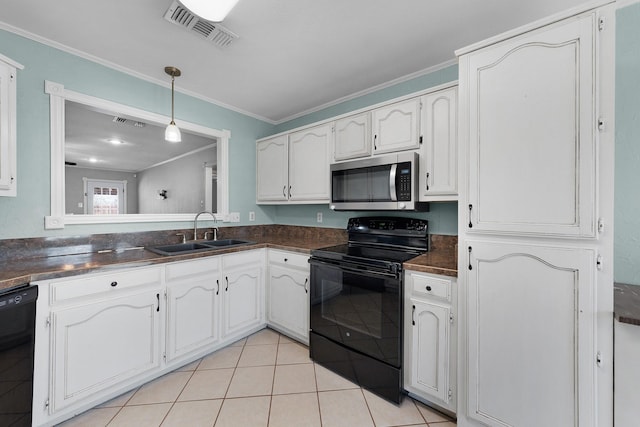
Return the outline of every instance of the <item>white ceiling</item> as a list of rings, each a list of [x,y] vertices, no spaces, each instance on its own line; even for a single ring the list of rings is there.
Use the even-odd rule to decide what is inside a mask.
[[[166,65],[179,66],[183,75],[176,80],[177,90],[197,95],[275,124],[385,84],[419,74],[454,60],[454,50],[516,27],[581,4],[584,0],[241,0],[222,25],[241,37],[224,50],[163,18],[173,0],[120,0],[98,1],[76,0],[0,0],[0,22],[102,59],[119,68],[164,84],[170,80],[163,70]]]

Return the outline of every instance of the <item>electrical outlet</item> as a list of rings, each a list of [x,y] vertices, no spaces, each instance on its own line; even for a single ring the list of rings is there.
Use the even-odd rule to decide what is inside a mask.
[[[249,211],[249,221],[255,221],[255,212],[251,211],[250,213]]]
[[[229,213],[229,222],[240,222],[240,214],[237,212],[233,212]]]
[[[316,218],[318,223],[322,223],[323,221],[323,216],[322,212],[318,212],[317,214],[317,218]]]

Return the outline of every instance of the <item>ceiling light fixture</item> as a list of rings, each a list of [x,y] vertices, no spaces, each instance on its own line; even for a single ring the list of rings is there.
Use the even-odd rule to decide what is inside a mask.
[[[107,140],[110,143],[114,145],[118,145],[123,144],[123,141],[121,139],[117,138],[111,138]]]
[[[233,8],[237,4],[239,0],[218,0],[214,1],[210,0],[181,0],[179,1],[193,13],[206,20],[213,22],[222,22],[227,15]]]
[[[175,77],[179,77],[181,75],[181,71],[178,68],[170,66],[166,66],[164,70],[166,74],[170,75],[172,77],[171,86],[171,122],[167,127],[165,131],[165,140],[169,142],[181,142],[181,134],[179,129],[175,123],[174,118],[174,83]]]

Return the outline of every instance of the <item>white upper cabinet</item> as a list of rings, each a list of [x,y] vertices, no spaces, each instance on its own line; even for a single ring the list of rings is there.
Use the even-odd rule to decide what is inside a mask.
[[[0,54],[0,196],[8,196],[15,197],[17,194],[16,129],[16,70],[24,68],[21,65]]]
[[[423,141],[420,152],[419,185],[420,190],[419,201],[442,200],[457,200],[457,165],[458,161],[457,144],[457,86],[422,96],[422,115],[421,122]]]
[[[367,111],[363,113],[340,119],[335,121],[335,139],[334,160],[336,161],[362,157],[367,157],[371,155],[371,113]]]
[[[328,202],[330,197],[329,177],[330,152],[332,145],[333,131],[331,123],[289,134],[289,181],[288,196],[290,201],[315,201],[319,203]]]
[[[274,138],[258,141],[256,148],[257,170],[256,177],[257,201],[278,201],[282,202],[288,200],[288,139],[287,135],[283,135]]]
[[[595,63],[594,21],[592,14],[521,35],[468,54],[461,58],[461,78],[468,81],[468,94],[469,185],[468,211],[470,232],[482,231],[512,234],[542,233],[548,235],[593,237],[595,233],[596,134],[594,89]]]
[[[415,149],[419,148],[420,144],[420,126],[419,122],[420,116],[420,98],[414,98],[389,105],[373,110],[372,114],[374,154],[376,154]]]
[[[256,198],[258,203],[268,204],[305,203],[328,203],[330,195],[329,184],[329,166],[331,158],[331,150],[333,146],[333,125],[332,123],[309,128],[296,132],[258,141],[256,148]]]

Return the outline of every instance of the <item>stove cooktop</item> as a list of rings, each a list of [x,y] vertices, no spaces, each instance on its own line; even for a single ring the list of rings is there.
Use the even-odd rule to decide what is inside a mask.
[[[364,263],[371,261],[390,263],[402,263],[411,259],[425,252],[424,251],[382,247],[366,245],[348,244],[343,244],[310,251],[312,256],[336,260],[353,261]]]

